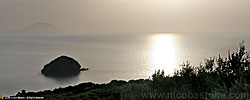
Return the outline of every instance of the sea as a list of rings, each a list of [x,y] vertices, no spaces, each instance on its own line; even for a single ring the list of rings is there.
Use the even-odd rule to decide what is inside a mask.
[[[123,80],[150,79],[152,74],[159,69],[164,71],[168,75],[173,75],[176,70],[179,70],[184,63],[189,63],[193,66],[198,66],[211,57],[217,57],[220,55],[225,58],[229,52],[237,51],[239,45],[243,41],[248,51],[250,48],[250,33],[237,33],[232,33],[139,33],[117,34],[47,34],[34,34],[0,33],[0,96],[9,96],[17,94],[18,91],[25,90],[34,92],[36,91],[51,90],[55,88],[64,87],[71,85],[72,86],[85,82],[92,82],[101,84],[110,82],[112,80]],[[82,71],[78,76],[67,78],[53,78],[47,77],[41,74],[41,69],[52,60],[63,55],[68,56],[73,58],[79,62],[83,68],[89,68],[89,71]]]

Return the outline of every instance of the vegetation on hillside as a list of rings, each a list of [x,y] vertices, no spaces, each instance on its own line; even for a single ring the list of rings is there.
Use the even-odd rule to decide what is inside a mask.
[[[50,99],[89,100],[165,100],[163,99],[172,100],[250,100],[250,53],[246,51],[244,44],[240,42],[240,47],[237,51],[233,52],[228,52],[228,56],[224,58],[220,56],[210,58],[205,61],[204,65],[197,66],[195,67],[188,63],[183,64],[181,69],[175,72],[174,76],[166,76],[163,71],[158,70],[154,73],[150,79],[131,80],[127,82],[114,80],[107,84],[82,83],[78,85],[74,86],[69,86],[64,88],[60,88],[52,90],[48,90],[37,92],[28,92],[22,91],[15,96],[42,96],[46,99]]]

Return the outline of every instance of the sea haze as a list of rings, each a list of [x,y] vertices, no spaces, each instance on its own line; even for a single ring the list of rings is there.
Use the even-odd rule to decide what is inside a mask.
[[[228,50],[235,51],[239,46],[238,44],[244,40],[248,51],[250,47],[249,35],[246,33],[212,33],[208,34],[204,33],[170,33],[166,34],[160,33],[162,34],[131,35],[96,35],[98,36],[90,35],[72,35],[26,35],[0,34],[0,77],[1,82],[0,85],[0,95],[12,95],[23,89],[30,91],[35,91],[47,89],[52,89],[57,87],[61,87],[69,85],[75,85],[82,82],[89,82],[104,83],[109,82],[114,79],[121,80],[126,80],[144,78],[148,78],[153,74],[156,69],[164,69],[167,74],[173,74],[174,70],[178,69],[180,64],[188,60],[194,65],[197,65],[205,59],[211,57],[219,55],[226,56]],[[62,79],[55,79],[44,77],[40,72],[44,65],[48,63],[52,60],[61,55],[66,55],[72,57],[80,62],[81,66],[91,69],[80,73],[80,75],[72,78]]]

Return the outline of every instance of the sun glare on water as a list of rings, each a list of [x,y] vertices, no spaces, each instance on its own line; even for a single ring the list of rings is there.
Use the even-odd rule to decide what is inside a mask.
[[[174,43],[175,40],[174,35],[168,34],[158,34],[153,36],[153,42],[151,56],[151,69],[154,73],[155,70],[164,70],[167,75],[172,75],[177,67],[177,63],[176,50]]]

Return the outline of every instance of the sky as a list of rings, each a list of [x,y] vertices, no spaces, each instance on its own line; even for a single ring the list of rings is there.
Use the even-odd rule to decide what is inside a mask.
[[[44,22],[52,24],[60,28],[66,34],[80,33],[85,34],[89,33],[92,34],[104,34],[113,33],[117,34],[130,33],[166,33],[183,32],[181,33],[190,32],[250,32],[250,0],[0,0],[0,32],[7,32],[23,28],[37,22]]]

